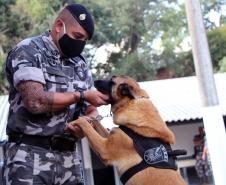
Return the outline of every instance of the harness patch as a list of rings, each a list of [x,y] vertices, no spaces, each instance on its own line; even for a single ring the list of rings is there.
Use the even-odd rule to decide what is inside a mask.
[[[144,152],[144,159],[147,164],[153,164],[161,162],[168,162],[168,154],[166,148],[162,145],[161,145],[158,147],[149,149]]]

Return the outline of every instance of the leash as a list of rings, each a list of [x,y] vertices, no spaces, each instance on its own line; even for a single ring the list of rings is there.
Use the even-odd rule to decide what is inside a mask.
[[[100,121],[104,119],[106,117],[112,117],[112,112],[110,110],[110,114],[104,115],[106,116],[96,115],[98,116],[94,119],[97,121]]]
[[[112,117],[112,113],[110,110],[110,114],[108,114],[104,116],[100,115],[100,114],[95,117],[96,118],[90,117],[88,117],[90,118],[86,120],[93,126],[96,122],[100,122],[102,120],[106,117]]]

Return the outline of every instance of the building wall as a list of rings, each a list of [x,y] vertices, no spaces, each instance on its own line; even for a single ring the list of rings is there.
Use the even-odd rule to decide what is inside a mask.
[[[198,134],[198,128],[201,126],[203,126],[203,123],[201,122],[197,122],[195,123],[188,124],[184,124],[178,125],[170,126],[170,129],[174,132],[176,139],[176,144],[171,146],[174,149],[183,149],[187,150],[187,156],[190,156],[194,154],[194,150],[193,145],[194,147],[193,141],[194,135]]]

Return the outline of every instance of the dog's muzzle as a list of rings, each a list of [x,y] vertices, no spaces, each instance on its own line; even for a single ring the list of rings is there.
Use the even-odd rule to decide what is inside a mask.
[[[109,97],[108,103],[112,105],[113,103],[114,105],[114,100],[112,94],[112,87],[114,84],[113,80],[112,82],[112,77],[110,80],[98,80],[94,81],[94,85],[97,90],[104,94],[108,95]]]

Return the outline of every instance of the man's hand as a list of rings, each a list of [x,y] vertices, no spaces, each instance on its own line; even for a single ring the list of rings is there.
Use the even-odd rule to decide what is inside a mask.
[[[74,136],[77,138],[83,138],[84,136],[84,134],[82,130],[79,126],[75,125],[73,125],[69,123],[68,125],[67,123],[66,130],[67,130]]]
[[[76,137],[79,138],[83,138],[84,136],[84,134],[82,130],[79,126],[74,124],[73,121],[72,122],[67,124],[66,129],[67,130]],[[93,126],[92,118],[91,118],[87,116],[81,116],[86,119],[88,124],[91,124],[89,125]]]
[[[108,104],[107,102],[109,98],[107,95],[105,95],[98,91],[94,90],[86,90],[88,91],[84,91],[85,100],[91,104],[96,107],[98,107],[102,105],[106,105]]]

